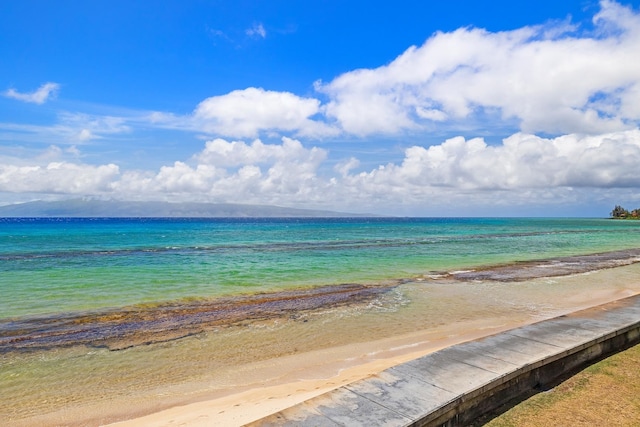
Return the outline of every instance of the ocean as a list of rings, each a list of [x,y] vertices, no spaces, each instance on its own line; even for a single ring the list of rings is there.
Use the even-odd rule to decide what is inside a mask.
[[[482,266],[640,247],[640,228],[633,222],[585,219],[399,218],[283,219],[56,219],[0,219],[0,318],[7,318],[119,307],[196,298],[205,298],[346,283],[375,284],[389,280],[410,279],[435,272],[474,268]]]
[[[563,312],[604,291],[624,293],[639,292],[640,222],[602,219],[528,218],[267,218],[175,219],[107,218],[5,218],[0,221],[0,386],[3,392],[0,417],[16,425],[98,424],[125,416],[118,399],[134,400],[143,408],[171,405],[234,389],[248,380],[240,374],[250,364],[300,353],[409,334],[422,330],[444,331],[449,324],[470,329],[475,322],[492,318],[497,323],[529,321]],[[100,409],[87,416],[88,408]]]

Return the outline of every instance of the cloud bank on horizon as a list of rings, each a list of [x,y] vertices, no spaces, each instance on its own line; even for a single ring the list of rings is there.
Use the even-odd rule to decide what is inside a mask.
[[[640,154],[640,11],[609,0],[602,0],[588,30],[568,19],[497,32],[470,27],[432,34],[421,46],[411,46],[386,65],[347,71],[326,82],[317,79],[304,94],[251,86],[204,98],[188,113],[126,109],[110,114],[60,110],[48,124],[0,123],[1,139],[15,141],[11,148],[0,151],[0,192],[8,200],[86,196],[131,200],[155,200],[254,203],[375,213],[422,215],[518,215],[593,214],[618,203],[640,204],[638,172]],[[124,138],[134,146],[137,135],[148,130],[178,134],[180,139],[205,139],[204,146],[157,168],[132,167],[86,154],[101,145],[106,153],[111,138]],[[48,82],[27,93],[11,87],[3,93],[7,101],[36,104],[39,108],[55,104],[68,84]],[[360,154],[383,144],[401,146],[397,161],[364,159]],[[271,35],[262,23],[255,23],[244,32],[251,39],[267,40]],[[434,134],[448,135],[438,142],[419,144],[420,139]],[[504,138],[496,143],[482,138],[488,128]],[[24,148],[36,140],[45,145],[39,151]]]

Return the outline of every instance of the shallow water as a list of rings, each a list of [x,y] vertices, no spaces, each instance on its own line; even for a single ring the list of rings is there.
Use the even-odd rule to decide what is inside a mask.
[[[426,330],[428,339],[436,341],[467,333],[476,328],[499,328],[536,321],[585,307],[607,295],[613,299],[640,292],[640,263],[621,267],[552,278],[543,277],[519,282],[489,281],[468,282],[448,279],[428,280],[405,283],[367,302],[345,306],[317,309],[290,316],[247,322],[205,331],[182,339],[147,345],[140,345],[117,351],[83,346],[62,347],[49,350],[2,354],[0,372],[3,394],[11,398],[0,400],[0,417],[16,425],[64,425],[96,425],[131,415],[131,408],[137,408],[143,413],[164,407],[237,392],[247,388],[266,386],[287,377],[309,378],[314,369],[300,369],[296,374],[284,357],[343,346],[354,346],[354,351],[345,353],[353,358],[362,357],[362,350],[356,345]],[[385,350],[374,345],[373,351]],[[337,373],[327,372],[327,377]]]
[[[3,296],[0,323],[0,384],[5,398],[0,399],[0,418],[12,425],[96,425],[130,415],[132,406],[143,412],[263,385],[298,375],[281,358],[427,331],[429,340],[438,340],[476,328],[497,328],[551,317],[598,301],[640,293],[639,228],[635,223],[601,220],[363,220],[208,221],[140,220],[70,220],[4,221],[0,233],[0,283]],[[349,356],[359,357],[357,345]]]

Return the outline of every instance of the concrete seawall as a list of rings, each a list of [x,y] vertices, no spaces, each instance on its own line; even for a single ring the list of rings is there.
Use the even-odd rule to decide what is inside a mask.
[[[250,424],[250,426],[350,426],[464,426],[507,403],[527,395],[588,364],[640,342],[640,295],[519,328],[482,339],[453,346],[384,371],[377,375],[339,388]]]

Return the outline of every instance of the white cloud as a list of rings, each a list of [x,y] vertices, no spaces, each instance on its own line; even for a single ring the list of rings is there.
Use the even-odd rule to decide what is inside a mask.
[[[217,139],[207,142],[204,150],[195,157],[199,163],[225,167],[234,167],[249,164],[256,164],[276,162],[285,162],[296,163],[302,161],[316,164],[323,160],[326,156],[326,152],[318,148],[307,149],[303,147],[300,141],[284,137],[281,144],[264,144],[260,140],[256,140],[249,145],[241,141],[235,141],[229,142],[222,139]]]
[[[384,164],[363,172],[352,172],[361,166],[357,158],[346,159],[335,166],[333,175],[320,171],[327,160],[327,152],[317,147],[305,148],[299,141],[284,137],[280,144],[266,144],[257,139],[250,144],[240,141],[212,140],[188,162],[175,162],[156,171],[121,171],[116,164],[96,165],[51,160],[64,154],[58,147],[51,147],[31,164],[13,165],[0,159],[0,192],[98,195],[135,200],[207,201],[270,204],[304,207],[319,207],[358,212],[476,215],[521,206],[524,210],[543,206],[589,205],[596,198],[606,205],[618,202],[621,194],[628,198],[637,187],[637,166],[640,162],[640,129],[593,136],[572,134],[554,138],[542,138],[534,135],[518,133],[506,138],[501,145],[489,145],[480,138],[466,139],[459,136],[429,147],[415,146],[406,149],[402,162]]]
[[[266,38],[267,33],[262,23],[256,23],[250,28],[246,30],[245,29],[245,34],[250,37],[258,38],[258,37],[262,38]]]
[[[241,138],[274,137],[323,138],[343,135],[365,137],[380,134],[401,136],[408,132],[417,134],[441,130],[462,129],[467,133],[487,131],[504,134],[515,129],[528,133],[545,133],[555,135],[575,133],[598,134],[635,128],[640,122],[640,62],[636,57],[640,49],[640,13],[610,1],[602,1],[599,13],[594,15],[594,31],[582,30],[569,22],[555,22],[503,32],[493,32],[476,28],[463,28],[447,33],[436,33],[421,45],[411,47],[387,65],[372,69],[360,69],[345,73],[327,83],[317,82],[313,85],[319,96],[299,96],[294,93],[251,87],[208,98],[199,103],[191,114],[182,115],[157,112],[146,112],[124,118],[80,115],[76,118],[62,116],[60,126],[73,130],[68,137],[70,141],[80,142],[119,132],[125,132],[133,125],[204,133],[210,137]],[[258,24],[249,31],[255,35],[264,34],[264,28]]]
[[[356,168],[360,165],[360,161],[354,157],[350,157],[348,160],[339,162],[333,169],[338,172],[343,178],[349,175],[350,171]]]
[[[428,147],[414,146],[407,149],[403,163],[386,165],[367,173],[363,173],[349,177],[349,186],[367,186],[374,182],[387,184],[385,191],[392,191],[395,184],[403,188],[440,187],[454,190],[517,191],[525,189],[550,189],[562,187],[591,187],[595,188],[628,187],[637,185],[637,166],[640,162],[640,130],[634,130],[594,136],[567,135],[551,139],[547,139],[532,135],[519,133],[506,138],[501,146],[488,146],[481,137],[467,140],[461,137],[452,138],[441,144]]]
[[[0,164],[0,191],[14,193],[45,193],[68,194],[94,194],[112,191],[111,185],[119,174],[119,167],[113,164],[96,166],[61,162],[52,162],[44,166],[17,166],[5,164]]]
[[[84,128],[77,134],[77,139],[81,141],[87,141],[95,138],[95,137],[92,132],[88,129]]]
[[[557,133],[601,133],[635,127],[640,119],[640,61],[636,60],[640,47],[640,16],[630,9],[609,1],[602,1],[600,12],[593,18],[596,30],[593,34],[567,35],[572,26],[556,23],[495,33],[480,29],[461,29],[448,33],[436,33],[420,47],[411,47],[388,65],[373,69],[363,69],[346,73],[326,84],[317,84],[316,88],[330,97],[326,110],[328,118],[335,119],[346,132],[362,136],[377,133],[395,133],[420,127],[431,121],[458,120],[467,119],[484,110],[499,111],[503,119],[516,118],[523,131]]]
[[[239,141],[229,141],[218,139],[207,142],[203,151],[194,156],[194,165],[176,161],[172,166],[163,166],[157,174],[138,172],[126,172],[115,186],[115,192],[137,199],[145,196],[151,199],[164,198],[168,195],[180,200],[209,200],[251,203],[290,203],[291,199],[298,199],[303,203],[323,197],[324,191],[317,191],[325,185],[317,175],[317,170],[326,157],[326,152],[318,148],[305,149],[299,141],[284,137],[281,144],[264,144],[259,139],[250,144]]]
[[[500,145],[489,145],[481,138],[465,139],[461,137],[452,138],[440,144],[428,147],[414,146],[407,149],[402,162],[382,165],[370,171],[353,174],[343,174],[342,179],[334,179],[333,200],[350,201],[343,209],[397,212],[465,215],[500,214],[500,209],[514,209],[521,205],[521,214],[538,209],[538,214],[549,214],[541,207],[551,206],[557,209],[592,205],[599,201],[606,205],[630,197],[637,188],[637,166],[640,162],[640,130],[636,129],[594,136],[572,134],[550,139],[520,133],[510,136]]]
[[[640,121],[640,62],[636,58],[640,48],[640,15],[630,8],[606,0],[601,2],[601,10],[593,17],[594,31],[585,31],[568,21],[551,23],[501,32],[493,32],[476,28],[462,28],[452,32],[434,34],[420,46],[412,46],[390,63],[374,69],[359,69],[342,74],[328,83],[316,82],[314,88],[326,100],[323,104],[318,97],[301,97],[289,92],[280,92],[251,87],[206,99],[198,105],[191,117],[157,113],[149,118],[155,125],[204,132],[210,135],[237,138],[280,135],[299,137],[329,137],[343,134],[364,137],[377,134],[402,135],[407,131],[417,133],[441,129],[463,128],[470,130],[518,128],[527,133],[544,132],[550,134],[579,133],[598,134],[634,128]],[[246,33],[258,37],[266,36],[263,26],[257,24]]]
[[[259,88],[248,88],[243,90],[237,90],[225,95],[211,97],[201,102],[194,111],[194,120],[201,129],[214,134],[238,137],[256,137],[261,131],[289,131],[301,136],[318,136],[330,134],[335,131],[326,125],[309,118],[320,112],[320,101],[312,98],[302,98],[288,92],[281,92],[269,91]]]
[[[205,165],[199,165],[194,168],[182,162],[175,162],[173,166],[163,166],[154,178],[156,187],[154,191],[170,193],[205,193],[209,191],[214,180],[221,177],[217,172],[215,168]]]
[[[12,88],[11,88],[4,92],[4,96],[26,102],[31,103],[40,104],[44,103],[55,95],[59,89],[60,85],[52,82],[48,82],[40,86],[36,91],[29,93],[23,93],[19,92]]]

